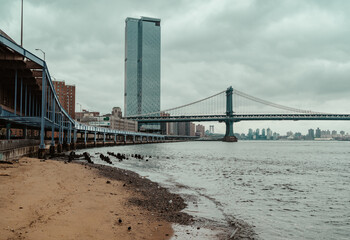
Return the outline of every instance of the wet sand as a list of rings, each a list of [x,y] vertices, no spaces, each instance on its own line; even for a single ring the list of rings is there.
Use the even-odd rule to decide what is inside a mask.
[[[21,158],[18,163],[10,164],[0,164],[0,233],[1,239],[132,239],[169,239],[173,234],[171,222],[186,224],[191,223],[191,217],[179,211],[186,206],[181,198],[169,192],[148,180],[135,175],[131,177],[132,173],[107,167],[51,160],[42,161],[34,158]]]

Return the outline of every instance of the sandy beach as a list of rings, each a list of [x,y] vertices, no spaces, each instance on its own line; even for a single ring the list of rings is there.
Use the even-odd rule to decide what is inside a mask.
[[[33,158],[21,158],[17,164],[0,164],[0,233],[1,239],[120,239],[168,239],[174,234],[170,222],[187,223],[191,220],[189,215],[178,212],[185,207],[182,199],[168,193],[155,194],[152,189],[144,188],[148,185],[160,191],[166,191],[148,181],[143,181],[140,176],[134,176],[130,173],[111,168],[105,168],[101,166],[94,167],[87,164],[73,163],[67,163],[63,161],[49,160],[43,161]],[[172,208],[163,203],[158,205],[150,200],[158,195],[173,199]],[[165,202],[169,200],[165,197]]]

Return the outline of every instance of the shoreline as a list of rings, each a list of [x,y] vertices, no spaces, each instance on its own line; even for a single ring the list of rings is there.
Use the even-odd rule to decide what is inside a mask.
[[[141,195],[143,197],[133,196],[127,201],[132,205],[140,207],[155,214],[159,218],[168,222],[184,225],[190,225],[193,221],[193,217],[186,213],[182,212],[187,206],[183,198],[176,194],[170,193],[167,189],[152,181],[134,172],[127,170],[115,167],[96,164],[82,163],[85,165],[97,169],[99,174],[107,179],[115,180],[124,182],[123,187],[128,190]]]
[[[188,239],[188,237],[202,239],[243,239],[247,240],[258,239],[258,237],[254,231],[253,226],[242,220],[238,219],[231,215],[226,215],[222,210],[220,204],[214,201],[214,204],[219,204],[218,209],[225,218],[225,224],[200,216],[196,216],[196,210],[191,212],[191,205],[197,203],[196,196],[192,196],[187,194],[182,194],[174,189],[171,192],[172,187],[168,186],[163,187],[160,183],[151,181],[147,178],[140,175],[132,170],[128,170],[120,168],[114,162],[113,165],[105,164],[87,164],[90,166],[102,169],[102,175],[110,177],[112,171],[118,180],[129,181],[131,178],[135,179],[127,186],[142,192],[149,201],[137,202],[141,207],[151,207],[149,210],[157,211],[163,215],[168,215],[172,218],[168,219],[173,223],[173,228],[175,231],[175,236],[171,239]],[[102,159],[102,162],[108,163],[104,157],[108,156],[116,162],[118,159],[118,154],[124,155],[126,159],[132,161],[132,159],[146,163],[153,158],[159,158],[159,156],[145,156],[139,155],[140,159],[137,160],[137,156],[132,154],[125,154],[121,152],[117,153],[107,151],[107,155],[101,158],[102,152],[97,152],[91,153],[91,157],[100,155],[97,159]],[[169,215],[169,208],[173,207],[177,205],[179,211],[181,211],[180,215],[176,217],[175,213]],[[74,159],[80,159],[83,155],[77,155],[73,153]],[[61,160],[70,159],[66,156],[61,156]],[[188,215],[186,221],[180,217]],[[159,191],[161,194],[155,195],[154,193]],[[153,191],[148,187],[153,186]],[[173,203],[173,199],[177,199],[177,201]],[[187,187],[181,185],[180,188]],[[170,200],[173,204],[168,204]],[[121,158],[118,162],[123,161]],[[159,208],[160,204],[163,207]],[[200,196],[205,196],[200,194]],[[184,213],[188,214],[182,215]]]
[[[38,159],[25,157],[20,159],[17,164],[0,164],[0,210],[1,214],[0,221],[0,235],[5,239],[170,239],[173,234],[171,223],[153,212],[129,203],[129,199],[144,199],[143,195],[124,186],[124,182],[102,176],[99,170],[84,164],[66,164],[62,161],[54,160],[41,161]]]
[[[109,207],[117,201],[124,201],[116,215],[115,210],[98,209],[100,211],[107,211],[115,221],[112,225],[110,220],[104,220],[109,222],[108,228],[114,232],[118,232],[118,239],[185,239],[198,237],[201,239],[255,239],[256,235],[252,234],[251,227],[247,224],[239,220],[229,221],[227,227],[218,226],[214,223],[210,223],[203,219],[199,219],[188,214],[185,209],[187,205],[184,199],[178,194],[172,193],[167,189],[152,181],[134,172],[113,166],[87,163],[83,160],[74,160],[69,164],[69,156],[63,154],[53,159],[45,161],[31,158],[22,158],[14,169],[24,167],[28,161],[35,161],[42,167],[51,163],[65,169],[71,169],[70,174],[76,175],[78,172],[83,171],[88,175],[81,179],[73,179],[69,184],[70,194],[74,194],[74,186],[73,182],[78,181],[86,187],[85,193],[89,192],[96,181],[99,180],[99,185],[103,189],[96,190],[104,195],[89,196],[92,205],[96,205],[96,202],[101,201]],[[4,239],[14,239],[10,237],[17,236],[15,239],[36,239],[31,237],[31,232],[25,231],[26,227],[18,227],[19,223],[13,222],[17,227],[6,226],[4,220],[8,217],[0,217],[0,235],[9,237]],[[116,222],[116,217],[125,218],[126,216],[121,217],[120,211],[129,211],[127,218],[135,217],[127,222],[133,225],[131,231],[122,228],[122,226]],[[3,180],[12,176],[4,176],[7,174],[4,170],[4,164],[0,164],[0,196],[4,196]],[[10,206],[3,204],[0,209],[3,212]],[[87,236],[79,236],[85,239],[100,239],[98,236],[91,238]],[[101,227],[100,223],[93,223],[92,228]],[[75,232],[71,229],[74,225],[74,220],[71,227],[64,231]],[[144,222],[147,222],[151,227],[145,228]],[[11,209],[17,213],[18,211],[23,212],[23,205],[21,210]],[[139,221],[140,217],[147,218],[140,223]],[[114,233],[106,238],[115,238]],[[55,234],[51,234],[49,239],[54,239]],[[42,226],[44,229],[46,225],[50,225],[50,221]],[[34,207],[41,209],[37,202]],[[15,180],[15,185],[22,185]],[[112,189],[104,189],[113,185]],[[4,202],[3,197],[0,197],[0,201]],[[135,235],[134,230],[141,234]],[[121,199],[121,195],[128,196]],[[144,227],[141,231],[140,225]],[[97,201],[96,198],[103,198]],[[75,200],[81,202],[79,198]],[[50,190],[52,193],[55,189]],[[37,176],[38,180],[41,176]],[[17,198],[21,198],[20,194]],[[74,211],[78,209],[73,208]],[[35,222],[38,220],[31,220]]]

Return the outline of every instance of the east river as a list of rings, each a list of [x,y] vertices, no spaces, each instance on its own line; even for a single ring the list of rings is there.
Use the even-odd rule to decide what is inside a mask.
[[[102,163],[94,153],[99,152],[107,155],[107,151],[129,154],[138,154],[152,156],[148,161],[128,160],[121,162],[113,160],[116,167],[132,170],[149,179],[167,187],[172,191],[183,195],[189,205],[187,211],[197,217],[224,224],[234,219],[239,219],[251,225],[260,239],[349,239],[350,233],[350,142],[343,142],[331,141],[326,142],[308,141],[241,141],[237,143],[213,142],[187,142],[122,146],[88,149],[93,156],[96,163]]]

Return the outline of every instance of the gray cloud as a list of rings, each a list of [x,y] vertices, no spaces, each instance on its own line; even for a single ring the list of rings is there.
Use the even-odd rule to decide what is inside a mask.
[[[113,1],[25,0],[24,47],[41,56],[34,48],[42,48],[46,53],[46,57],[51,74],[58,79],[65,79],[68,84],[77,84],[77,101],[90,110],[97,110],[105,113],[110,111],[113,106],[123,106],[124,78],[124,22],[126,17],[148,16],[162,18],[162,108],[167,108],[197,100],[223,90],[231,85],[239,90],[267,100],[290,106],[325,112],[350,112],[349,101],[350,85],[348,81],[350,74],[350,32],[349,28],[350,20],[347,11],[350,6],[350,1],[293,1],[289,0],[277,1],[268,0],[260,1],[249,0],[221,1]],[[3,0],[0,10],[0,28],[20,43],[20,1]],[[290,128],[305,128],[313,125],[312,123],[290,123]],[[253,123],[254,127],[263,124],[277,127],[281,123]],[[331,123],[342,128],[350,129],[345,123]],[[236,126],[244,130],[250,123],[241,123]]]

